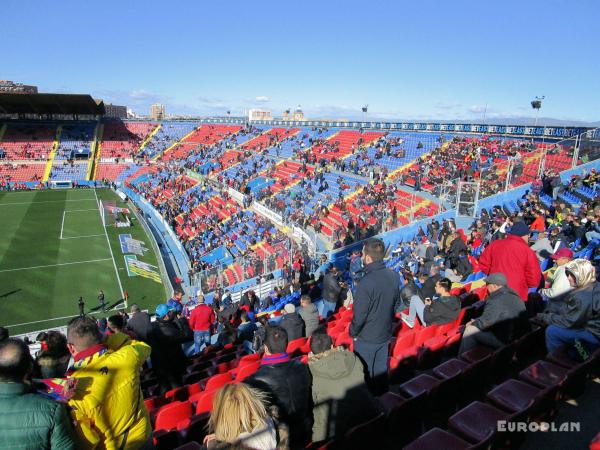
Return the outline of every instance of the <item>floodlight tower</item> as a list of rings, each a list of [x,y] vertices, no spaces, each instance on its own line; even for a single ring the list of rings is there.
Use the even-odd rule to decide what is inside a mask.
[[[534,110],[536,110],[535,123],[535,127],[537,127],[538,118],[539,116],[539,112],[542,106],[542,102],[545,98],[545,96],[541,96],[541,97],[536,96],[534,100],[532,102],[531,100],[531,105]]]
[[[366,122],[367,115],[368,109],[368,104],[361,108],[363,115],[363,122]]]

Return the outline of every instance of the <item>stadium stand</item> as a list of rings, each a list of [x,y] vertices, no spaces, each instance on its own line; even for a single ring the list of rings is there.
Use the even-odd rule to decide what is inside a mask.
[[[0,159],[13,160],[17,161],[26,160],[46,160],[53,148],[56,137],[56,127],[54,126],[23,124],[8,124],[0,143]]]
[[[129,159],[134,157],[137,153],[142,143],[148,138],[150,134],[157,126],[156,124],[144,122],[131,122],[111,121],[104,124],[100,149],[100,159],[106,159],[125,158]]]
[[[257,200],[303,228],[311,227],[334,241],[350,243],[437,213],[440,206],[423,190],[436,194],[442,181],[449,178],[472,179],[487,171],[484,197],[506,182],[507,171],[512,170],[511,187],[533,181],[540,171],[540,159],[547,158],[542,176],[522,198],[498,202],[494,208],[485,208],[467,230],[459,228],[454,220],[428,220],[414,237],[390,247],[384,265],[399,274],[402,287],[393,310],[391,337],[386,355],[390,388],[376,396],[383,414],[360,419],[342,434],[315,443],[306,437],[300,448],[518,448],[530,434],[498,428],[498,420],[533,422],[553,420],[564,406],[564,399],[585,396],[588,380],[598,375],[600,356],[598,337],[580,341],[570,348],[548,348],[555,318],[566,316],[560,308],[551,315],[552,301],[539,295],[539,287],[551,287],[559,270],[553,265],[561,248],[586,267],[597,267],[585,285],[576,285],[584,276],[573,276],[577,295],[597,284],[600,238],[597,172],[591,171],[562,184],[556,172],[570,165],[574,156],[560,147],[523,141],[453,136],[299,129],[280,134],[280,129],[217,125],[194,127],[190,124],[158,130],[146,144],[138,164],[98,162],[96,179],[119,180],[146,199],[174,230],[192,262],[191,270],[202,274],[202,287],[215,308],[209,326],[210,343],[188,358],[170,340],[169,367],[182,369],[167,383],[155,350],[152,368],[144,366],[139,381],[152,426],[154,443],[158,449],[200,445],[206,436],[208,422],[223,387],[251,381],[274,355],[262,354],[261,319],[286,327],[286,316],[292,317],[304,294],[313,297],[317,322],[331,339],[336,351],[360,352],[351,332],[360,300],[346,291],[360,286],[357,254],[345,261],[338,279],[342,293],[332,311],[326,310],[327,283],[316,276],[303,249],[288,247],[284,232],[250,207],[248,200]],[[534,247],[548,239],[547,251],[536,253],[535,265],[544,276],[523,300],[528,325],[513,338],[496,346],[480,344],[464,350],[465,330],[484,315],[493,293],[485,285],[486,252],[522,221]],[[451,296],[457,297],[456,316],[442,324],[425,323],[419,315],[411,325],[406,319],[413,298],[432,290],[441,277],[452,278]],[[100,158],[132,158],[155,126],[147,123],[126,123],[123,128],[106,123]],[[85,176],[86,163],[69,162],[71,155],[92,139],[86,126],[63,128],[57,153],[49,179],[62,180]],[[0,183],[41,180],[47,163],[0,163]],[[302,332],[275,358],[311,366],[311,339]],[[247,285],[239,302],[233,303],[223,288],[278,271],[277,289],[260,293],[260,285]],[[171,326],[190,331],[183,340],[192,341],[192,332],[204,331],[186,319],[197,306],[190,301],[179,319],[160,316],[152,325],[155,331]],[[7,136],[25,136],[34,143],[34,134],[19,130]],[[249,287],[259,292],[256,302],[248,300]],[[247,322],[259,327],[244,339]],[[149,344],[160,349],[157,331]],[[37,156],[33,153],[13,151],[13,155]],[[241,201],[228,187],[244,193]],[[200,181],[196,174],[209,175]]]
[[[46,165],[45,163],[35,163],[0,163],[0,182],[4,187],[10,182],[38,182],[42,180]]]

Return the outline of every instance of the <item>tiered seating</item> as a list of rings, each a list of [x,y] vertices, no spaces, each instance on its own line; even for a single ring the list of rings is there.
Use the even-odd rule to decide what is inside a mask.
[[[41,181],[42,177],[43,177],[46,165],[45,163],[4,163],[0,165],[0,184],[3,182],[26,182]]]
[[[140,156],[154,157],[163,152],[186,135],[193,131],[200,124],[197,122],[183,122],[177,121],[175,122],[162,122],[158,131],[154,134],[141,151]]]
[[[361,191],[359,191],[346,200],[342,208],[337,204],[331,207],[327,216],[321,219],[321,232],[328,236],[332,236],[334,231],[341,229],[346,230],[350,219],[357,225],[362,228],[370,226],[376,226],[383,217],[384,213],[396,210],[397,219],[396,226],[407,225],[411,218],[414,220],[435,215],[439,210],[439,205],[427,199],[399,188],[395,191],[394,198],[382,203],[371,205],[362,203]],[[391,216],[386,223],[389,228],[393,228],[393,220]],[[377,185],[376,190],[381,187]]]
[[[384,134],[379,132],[367,132],[361,133],[357,131],[349,130],[343,130],[327,139],[324,143],[315,145],[311,149],[311,153],[316,156],[317,161],[324,159],[330,160],[343,158],[358,150],[360,146],[367,145],[376,140],[384,136]]]
[[[56,127],[45,125],[31,125],[9,124],[0,143],[0,155],[5,155],[0,159],[20,161],[21,160],[46,160],[49,156],[55,141],[56,135]]]
[[[122,173],[126,171],[129,166],[129,163],[104,163],[100,162],[98,166],[96,173],[96,180],[106,180],[116,181]]]
[[[337,132],[336,130],[330,129],[301,128],[297,133],[286,138],[280,141],[278,145],[266,149],[266,151],[269,155],[280,158],[285,158],[298,159],[297,154],[303,150],[309,148],[314,140],[324,140]]]
[[[303,176],[302,165],[292,161],[283,161],[265,172],[261,173],[258,178],[247,184],[255,192],[259,192],[265,189],[270,194],[276,193],[293,184],[298,183]],[[307,172],[312,174],[314,171],[314,167],[310,166],[306,167]]]
[[[49,180],[54,181],[82,181],[86,179],[86,175],[88,164],[87,162],[74,162],[72,165],[65,160],[54,161],[51,170]]]
[[[283,140],[288,138],[298,133],[301,130],[294,128],[272,128],[266,132],[247,142],[240,146],[242,150],[249,150],[259,152],[271,147],[272,147]]]
[[[452,136],[433,133],[427,133],[391,132],[383,139],[379,139],[376,143],[357,152],[351,155],[345,160],[346,170],[356,173],[360,173],[367,174],[375,165],[387,168],[389,172],[396,170],[425,153],[429,152],[441,144],[442,141],[452,137]],[[389,156],[386,147],[389,143]]]
[[[60,137],[59,145],[55,156],[55,160],[61,160],[79,158],[88,158],[91,152],[91,149],[94,138],[95,124],[86,124],[84,125],[63,125]]]
[[[153,123],[143,122],[130,122],[112,121],[104,124],[104,128],[100,150],[100,158],[104,159],[113,158],[131,158],[136,155],[141,145],[157,125]]]
[[[207,146],[213,145],[218,142],[231,135],[238,132],[241,128],[241,126],[227,125],[202,125],[195,131],[162,156],[165,161],[174,160],[185,159],[193,150],[197,149],[200,145]]]

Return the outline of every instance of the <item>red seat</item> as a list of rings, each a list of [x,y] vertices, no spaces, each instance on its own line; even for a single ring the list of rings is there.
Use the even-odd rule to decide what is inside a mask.
[[[533,385],[541,388],[553,386],[560,386],[566,381],[569,370],[563,367],[546,361],[541,360],[522,370],[519,374],[519,378]]]
[[[214,396],[219,389],[214,389],[216,390],[206,391],[198,395],[197,400],[195,412],[196,415],[206,413],[212,411],[213,402]]]
[[[222,374],[215,375],[208,379],[204,391],[211,391],[220,388],[226,384],[230,383],[232,380],[230,373],[224,373]]]
[[[600,450],[600,433],[598,433],[594,438],[590,444],[590,450]]]
[[[246,378],[254,373],[259,369],[261,365],[261,361],[255,361],[245,365],[237,370],[237,373],[235,377],[235,382],[238,383],[242,381]]]
[[[459,375],[465,370],[467,369],[468,365],[467,363],[457,358],[453,358],[439,365],[433,369],[433,372],[436,377],[443,379],[449,379]]]
[[[286,352],[291,355],[292,354],[297,350],[301,349],[305,344],[307,339],[303,337],[294,340],[288,343],[287,347]]]
[[[423,394],[429,394],[440,384],[440,380],[426,374],[422,374],[402,384],[399,388],[402,393],[410,397],[415,397],[419,396]]]
[[[481,345],[479,345],[461,354],[460,357],[463,360],[469,363],[472,363],[480,361],[492,356],[496,349]]]
[[[472,448],[472,445],[468,442],[450,433],[439,428],[433,428],[404,448],[404,450],[436,450],[440,449],[449,450],[460,450]]]
[[[415,344],[414,345],[415,339],[415,331],[410,331],[408,332],[399,334],[397,338],[395,346],[393,351],[392,356],[397,358],[404,354],[407,350],[412,348]]]
[[[188,398],[188,390],[187,386],[182,386],[184,387],[180,387],[172,389],[168,391],[164,394],[164,397],[170,401],[174,401],[174,400],[183,402],[187,400]]]
[[[160,408],[156,417],[155,430],[169,430],[177,428],[179,423],[190,418],[192,414],[192,410],[191,403],[187,401],[185,402],[175,401]]]
[[[492,403],[506,411],[513,412],[523,412],[532,406],[543,391],[538,388],[519,380],[510,379],[491,390],[487,395],[487,399]]]
[[[435,336],[437,327],[435,326],[428,326],[416,331],[415,332],[415,340],[414,345],[421,346],[426,341],[431,338]]]
[[[479,401],[475,401],[449,418],[448,423],[451,430],[464,437],[471,442],[478,444],[491,440],[498,428],[498,421],[505,421],[510,418],[510,414],[488,404]]]

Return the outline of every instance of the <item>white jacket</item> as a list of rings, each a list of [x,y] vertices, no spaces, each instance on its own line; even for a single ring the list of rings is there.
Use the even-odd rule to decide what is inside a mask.
[[[565,270],[565,265],[558,267],[554,274],[552,284],[550,288],[540,290],[541,294],[551,299],[556,298],[568,292],[573,289],[566,275]]]

